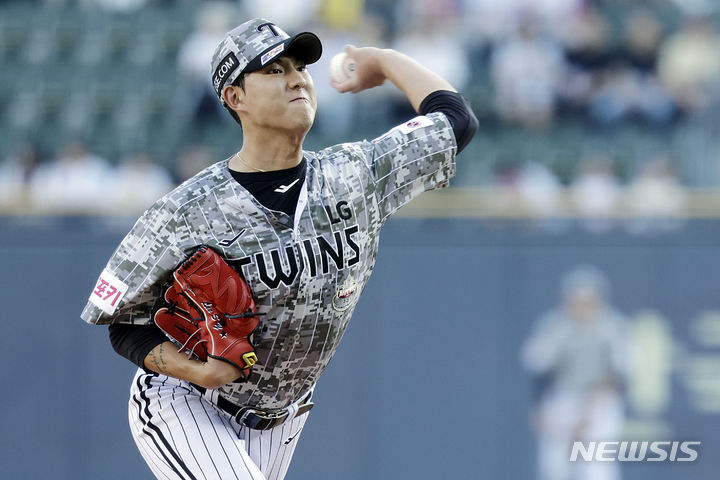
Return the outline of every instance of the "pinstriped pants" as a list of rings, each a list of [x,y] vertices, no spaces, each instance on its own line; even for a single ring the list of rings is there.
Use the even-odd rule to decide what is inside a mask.
[[[140,368],[134,377],[129,404],[129,421],[132,434],[137,446],[145,461],[158,479],[207,480],[282,480],[285,476],[308,413],[296,417],[297,405],[289,407],[290,417],[279,426],[266,431],[252,430],[237,423],[230,415],[216,407],[187,382],[163,375],[150,374]]]

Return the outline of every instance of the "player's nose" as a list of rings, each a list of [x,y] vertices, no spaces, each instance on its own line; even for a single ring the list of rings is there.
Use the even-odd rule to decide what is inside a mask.
[[[289,74],[288,81],[288,86],[292,89],[297,89],[306,87],[307,83],[305,76],[299,71],[293,69],[293,71]]]

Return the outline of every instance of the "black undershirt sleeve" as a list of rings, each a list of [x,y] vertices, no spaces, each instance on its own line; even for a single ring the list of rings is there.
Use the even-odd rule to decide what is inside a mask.
[[[441,112],[445,114],[452,126],[455,136],[458,149],[456,153],[460,153],[472,139],[478,129],[478,121],[472,110],[468,101],[459,93],[446,90],[438,90],[428,95],[421,103],[419,109],[419,113],[423,115],[436,112]]]
[[[144,360],[151,350],[169,339],[166,336],[157,326],[152,325],[113,324],[109,326],[109,333],[110,341],[114,350],[120,355],[142,368],[144,367]]]

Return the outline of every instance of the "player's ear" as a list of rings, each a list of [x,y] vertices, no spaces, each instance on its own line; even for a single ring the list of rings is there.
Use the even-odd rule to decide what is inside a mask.
[[[245,90],[237,86],[228,85],[223,88],[222,93],[223,99],[228,106],[233,110],[238,110],[243,111],[245,106],[244,104],[245,96]]]

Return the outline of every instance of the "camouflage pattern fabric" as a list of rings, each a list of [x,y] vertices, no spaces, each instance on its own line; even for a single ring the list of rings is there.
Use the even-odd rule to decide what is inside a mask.
[[[268,20],[262,19],[255,19],[244,23],[230,31],[226,37],[216,48],[211,61],[211,67],[213,78],[213,85],[216,91],[224,85],[231,85],[237,77],[248,64],[270,46],[289,38],[288,34]],[[226,71],[217,71],[224,66],[226,66]],[[231,58],[227,58],[231,54]],[[222,86],[220,81],[222,78]]]
[[[443,114],[435,113],[408,121],[375,140],[336,145],[317,152],[304,152],[308,170],[294,217],[265,208],[230,176],[227,159],[209,167],[155,203],[138,221],[116,250],[102,273],[81,316],[86,322],[96,324],[123,323],[150,324],[172,270],[185,258],[185,250],[199,244],[209,244],[243,275],[253,292],[261,316],[261,327],[256,336],[258,361],[248,382],[223,386],[217,392],[234,403],[265,408],[284,408],[307,393],[327,366],[342,337],[358,299],[374,268],[381,226],[390,215],[423,191],[446,186],[455,172],[456,143],[451,126]]]

